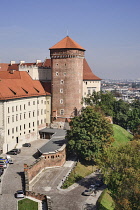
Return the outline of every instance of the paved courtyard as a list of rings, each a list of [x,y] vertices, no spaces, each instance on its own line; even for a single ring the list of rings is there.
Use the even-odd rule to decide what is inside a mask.
[[[79,210],[86,209],[87,205],[91,207],[87,209],[95,209],[96,200],[102,190],[98,191],[96,197],[92,196],[84,196],[80,194],[92,183],[96,176],[97,175],[93,174],[79,184],[76,184],[69,188],[70,189],[64,190],[60,189],[60,184],[73,165],[73,161],[67,161],[63,167],[51,168],[46,169],[34,182],[32,186],[32,190],[36,192],[45,194],[51,197],[53,210]],[[22,189],[23,173],[23,167],[24,163],[28,164],[28,165],[32,164],[35,160],[35,156],[32,154],[35,154],[38,148],[45,144],[49,140],[37,140],[33,142],[31,148],[21,148],[21,153],[14,156],[10,155],[13,159],[14,163],[13,165],[9,165],[7,169],[6,169],[2,178],[2,182],[0,184],[0,210],[17,210],[17,200],[14,196],[16,191]]]

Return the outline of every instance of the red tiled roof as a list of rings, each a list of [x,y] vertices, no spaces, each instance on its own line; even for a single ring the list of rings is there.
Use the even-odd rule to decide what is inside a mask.
[[[15,71],[14,71],[12,75],[10,72],[6,71],[1,71],[0,74],[0,100],[5,100],[9,99],[18,98],[30,97],[35,96],[46,95],[46,93],[41,84],[40,81],[38,81],[32,80],[32,79],[28,74],[27,72]]]
[[[85,58],[83,61],[83,80],[102,80],[100,78],[95,75],[94,75],[87,62]]]
[[[0,71],[7,71],[9,66],[9,64],[5,63],[0,63]]]
[[[50,51],[52,49],[79,49],[84,51],[86,50],[82,47],[68,36],[66,37],[50,48],[49,47]]]
[[[14,64],[10,65],[9,63],[8,71],[13,70],[14,70],[18,71],[19,69],[19,64]]]
[[[50,68],[51,66],[51,59],[45,59],[45,60],[42,66]]]

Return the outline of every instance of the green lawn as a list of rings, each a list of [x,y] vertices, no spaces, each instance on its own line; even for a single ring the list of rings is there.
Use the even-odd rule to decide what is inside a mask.
[[[134,135],[132,135],[127,131],[123,128],[115,124],[113,124],[113,128],[114,134],[113,136],[115,140],[115,142],[113,142],[113,146],[119,146],[120,144],[124,144],[131,140],[132,140],[133,136]]]
[[[87,165],[84,163],[78,162],[76,166],[72,171],[68,178],[64,183],[62,187],[64,189],[70,186],[76,182],[90,174],[96,170],[97,168],[96,166],[88,165]]]
[[[19,201],[18,202],[18,210],[38,210],[38,203],[32,200],[26,198],[24,199],[23,199]]]
[[[105,189],[98,200],[97,204],[98,208],[98,210],[114,210],[115,208],[115,204],[111,196],[110,195],[108,190],[106,188],[106,191]]]

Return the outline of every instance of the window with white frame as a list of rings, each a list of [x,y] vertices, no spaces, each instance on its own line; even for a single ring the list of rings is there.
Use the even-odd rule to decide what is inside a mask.
[[[60,115],[64,115],[64,109],[60,109]]]
[[[8,113],[10,113],[10,108],[8,106]]]
[[[12,112],[14,112],[14,106],[12,106]]]
[[[18,115],[16,115],[16,121],[18,121]]]
[[[60,99],[60,104],[63,104],[63,99]]]
[[[60,84],[64,84],[64,80],[62,80],[61,79]]]
[[[10,117],[8,117],[8,125],[10,122]]]
[[[12,122],[14,122],[14,114],[12,117]]]
[[[63,89],[60,89],[60,93],[63,93]]]

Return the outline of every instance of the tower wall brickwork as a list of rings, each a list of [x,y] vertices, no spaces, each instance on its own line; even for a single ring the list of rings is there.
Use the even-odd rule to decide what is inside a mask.
[[[52,70],[52,110],[53,122],[56,116],[56,121],[65,121],[67,117],[68,118],[75,116],[82,107],[81,100],[82,100],[83,86],[83,68],[84,50],[76,49],[51,49],[50,51]]]

